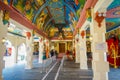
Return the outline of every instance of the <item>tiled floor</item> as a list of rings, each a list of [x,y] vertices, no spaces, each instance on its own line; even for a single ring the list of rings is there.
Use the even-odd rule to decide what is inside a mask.
[[[3,70],[3,79],[6,80],[41,80],[44,76],[46,73],[46,71],[48,71],[56,61],[54,61],[51,63],[50,59],[47,63],[46,61],[46,64],[43,65],[43,64],[38,63],[38,60],[36,58],[33,62],[33,64],[34,68],[30,70],[25,69],[25,64],[23,63],[17,64],[12,67],[8,67]],[[49,64],[51,65],[48,65]]]
[[[3,74],[4,80],[38,80],[42,79],[42,77],[46,74],[45,69],[44,71],[42,67],[41,66],[43,65],[39,64],[34,64],[34,68],[30,70],[28,70],[24,69],[24,64],[20,64],[22,65],[17,65],[11,68],[7,68],[3,70]]]
[[[58,80],[92,80],[92,70],[88,69],[90,70],[82,70],[79,68],[80,64],[76,63],[73,61],[65,60],[60,72],[59,77],[58,75]]]
[[[34,68],[30,70],[28,70],[24,69],[25,64],[24,66],[24,64],[19,64],[21,65],[18,64],[15,66],[11,68],[7,68],[3,70],[3,74],[4,80],[43,80],[41,79],[45,76],[46,72],[47,71],[43,70],[42,66],[41,68],[42,65],[37,63],[34,63]],[[61,69],[58,77],[57,80],[92,80],[92,71],[89,67],[89,70],[80,70],[79,68],[79,64],[75,64],[73,61],[69,61],[65,60],[62,68]],[[109,76],[109,80],[120,80],[119,78],[120,76],[120,68],[116,69],[112,68],[110,68]],[[58,66],[59,68],[60,63],[56,64],[56,65],[50,73],[51,74],[44,79],[46,80],[54,80],[54,78],[57,72]],[[52,66],[55,62],[54,62],[50,65]],[[47,69],[48,70],[50,67],[47,68]]]
[[[109,80],[120,80],[120,68],[114,69],[116,68],[110,68],[110,72],[108,73],[109,75]]]

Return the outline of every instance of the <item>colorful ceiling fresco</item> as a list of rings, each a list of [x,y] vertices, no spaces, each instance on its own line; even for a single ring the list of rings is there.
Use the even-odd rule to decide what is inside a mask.
[[[24,16],[30,21],[36,25],[38,29],[43,30],[49,37],[50,38],[55,37],[59,37],[60,34],[62,34],[62,36],[67,37],[71,37],[72,39],[72,34],[77,23],[77,21],[80,15],[80,11],[81,11],[84,5],[86,0],[13,0],[12,4],[13,8],[15,8],[20,14]],[[5,4],[11,5],[10,4],[10,0],[3,0]]]
[[[55,37],[59,37],[61,35],[65,37],[71,37],[72,39],[73,32],[76,26],[81,13],[83,8],[86,1],[87,0],[2,0],[5,4],[9,5],[23,16],[26,17],[27,20],[36,25],[37,29],[39,29],[46,33],[47,34],[49,38]],[[120,0],[114,0],[111,5],[107,8],[106,19],[106,26],[107,31],[109,31],[119,26],[120,26]],[[12,1],[14,2],[11,2]]]
[[[63,0],[58,0],[60,1],[56,0],[49,0],[48,4],[50,4],[48,6],[51,14],[55,22],[55,24],[62,23],[60,24],[65,24],[65,20],[64,17],[65,19],[64,14],[64,7]]]
[[[107,8],[107,14],[106,12],[107,16],[106,20],[106,24],[107,28],[106,26],[107,31],[109,31],[119,26],[120,26],[120,0],[114,0],[111,5]]]

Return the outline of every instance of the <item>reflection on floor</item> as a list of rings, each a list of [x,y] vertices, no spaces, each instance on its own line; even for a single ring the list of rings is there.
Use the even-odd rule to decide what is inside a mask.
[[[3,74],[4,80],[43,80],[41,79],[45,76],[46,72],[46,69],[48,72],[51,66],[52,67],[56,62],[56,61],[53,62],[50,66],[50,67],[44,68],[42,68],[42,64],[37,63],[37,61],[34,61],[33,66],[34,64],[34,68],[30,70],[29,70],[24,69],[24,66],[26,65],[22,64],[18,64],[13,67],[4,69],[3,72]],[[90,66],[91,64],[88,60],[89,69],[87,70],[80,70],[79,65],[81,64],[75,63],[74,62],[74,61],[65,60],[61,69],[58,77],[57,80],[92,80],[92,75],[93,75],[91,67]],[[120,80],[119,78],[120,76],[120,68],[116,69],[112,68],[110,68],[109,76],[109,80]],[[59,60],[58,62],[51,72],[50,73],[45,79],[46,80],[54,80],[55,76],[57,72],[57,70],[60,64]]]

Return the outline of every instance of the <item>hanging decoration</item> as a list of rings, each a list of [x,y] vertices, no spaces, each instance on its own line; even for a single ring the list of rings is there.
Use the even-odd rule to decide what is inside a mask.
[[[85,35],[85,33],[84,29],[82,32],[81,30],[81,35],[83,39]]]
[[[9,11],[5,10],[3,13],[3,23],[4,25],[8,23],[9,23]]]
[[[95,19],[97,22],[99,27],[101,27],[101,23],[104,19],[106,15],[105,13],[100,13],[96,12],[96,16]]]
[[[29,40],[31,36],[31,33],[30,32],[26,32],[26,35]]]

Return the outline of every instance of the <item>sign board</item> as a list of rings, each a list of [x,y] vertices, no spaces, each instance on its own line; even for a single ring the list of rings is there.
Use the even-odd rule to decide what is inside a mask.
[[[102,42],[104,43],[97,43],[96,45],[96,49],[99,50],[105,50],[106,51],[107,50],[106,47],[107,49],[106,42]]]

